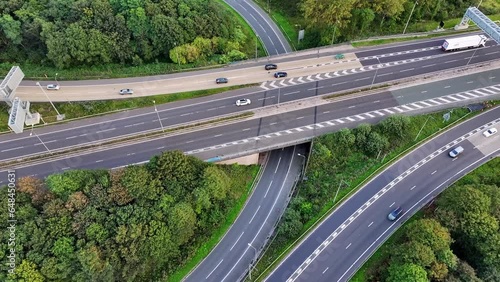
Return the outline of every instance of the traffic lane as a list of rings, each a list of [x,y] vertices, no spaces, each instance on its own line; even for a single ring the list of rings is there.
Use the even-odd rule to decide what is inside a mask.
[[[252,27],[256,33],[257,33],[264,44],[267,51],[269,55],[275,55],[279,54],[278,47],[274,43],[273,39],[271,39],[273,32],[268,34],[268,30],[263,26],[262,26],[258,20],[259,19],[263,21],[260,15],[257,14],[251,7],[245,6],[245,2],[237,2],[227,1],[226,3],[230,4],[234,9],[240,13],[243,17]]]
[[[265,135],[269,133],[277,132],[291,128],[309,125],[314,124],[314,108],[308,108],[294,111],[262,118],[261,122],[259,135]]]
[[[264,213],[269,210],[270,206],[268,203],[272,197],[266,198],[263,196],[274,180],[280,176],[284,166],[291,160],[286,156],[290,156],[291,152],[290,147],[285,150],[280,150],[282,149],[271,151],[267,165],[257,186],[245,207],[234,223],[223,238],[218,244],[202,262],[186,279],[186,281],[220,281],[225,273],[229,273],[229,269],[233,266],[242,254],[245,255],[248,245],[254,237],[254,233],[259,229],[259,225],[262,223],[257,216],[255,211]],[[269,195],[274,195],[274,188]],[[275,173],[279,170],[279,174]]]
[[[445,39],[439,39],[437,40],[432,40],[424,42],[410,43],[406,43],[398,46],[392,47],[386,47],[386,48],[378,46],[378,49],[365,51],[355,52],[355,54],[358,58],[363,57],[375,56],[384,54],[393,53],[418,49],[433,47],[442,45]]]
[[[294,147],[287,150],[287,152],[282,152],[280,164],[273,177],[272,185],[267,187],[265,191],[261,190],[264,194],[265,199],[270,199],[258,210],[247,210],[250,215],[256,214],[254,220],[259,223],[253,228],[246,222],[242,223],[245,227],[245,234],[248,233],[246,242],[244,241],[233,250],[236,257],[226,264],[220,266],[220,272],[217,268],[217,274],[212,281],[223,282],[238,281],[242,274],[246,272],[252,261],[256,259],[255,250],[247,244],[251,244],[257,250],[262,249],[266,239],[271,232],[278,219],[287,197],[293,185],[293,181],[299,172],[300,166],[297,165],[296,148]]]
[[[420,58],[430,56],[436,56],[443,55],[443,51],[439,49],[435,49],[420,51],[419,52],[417,48],[414,52],[400,54],[396,54],[390,55],[384,54],[384,57],[378,57],[378,59],[370,59],[360,60],[361,64],[365,66],[388,63],[393,62],[406,60]]]
[[[266,19],[262,13],[264,13],[263,11],[259,11],[260,9],[253,4],[246,1],[243,1],[240,5],[249,13],[252,18],[257,20],[257,24],[264,30],[264,33],[258,33],[262,37],[268,36],[270,42],[271,42],[272,48],[269,48],[268,49],[269,55],[274,55],[285,54],[289,51],[291,51],[291,49],[288,45],[288,49],[284,44],[289,44],[283,40],[285,39],[280,38],[276,30],[273,26],[274,22],[270,19]],[[273,50],[271,49],[274,48],[274,53]]]
[[[296,281],[307,281],[311,279],[322,281],[348,281],[344,274],[347,270],[366,249],[393,223],[387,220],[388,213],[399,206],[407,210],[414,204],[447,178],[483,157],[483,155],[472,153],[465,162],[457,163],[444,152],[403,179],[368,207],[348,226],[338,236],[323,252],[320,256],[311,263]],[[461,143],[467,149],[472,150],[473,145],[467,141]],[[332,233],[342,222],[330,226]],[[329,269],[335,269],[335,271],[322,272]],[[385,186],[378,186],[378,191]]]

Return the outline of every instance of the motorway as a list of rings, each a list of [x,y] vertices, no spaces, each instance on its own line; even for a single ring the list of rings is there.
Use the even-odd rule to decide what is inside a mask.
[[[500,127],[500,107],[497,107],[449,130],[436,137],[415,150],[382,172],[340,206],[294,249],[271,275],[265,280],[274,282],[283,281],[347,281],[385,239],[389,237],[402,223],[452,183],[479,165],[500,154],[500,134],[486,139],[481,135],[483,131],[493,126]],[[395,222],[387,221],[387,214],[397,206],[401,206],[405,211],[404,215]],[[463,154],[453,160],[447,153],[458,145],[463,146],[465,150]]]
[[[291,189],[296,181],[305,160],[297,155],[304,155],[307,148],[303,145],[274,150],[270,154],[269,161],[257,186],[242,212],[220,242],[197,268],[183,280],[197,282],[203,281],[226,282],[239,281],[243,273],[258,256],[274,227],[287,202]]]
[[[301,56],[299,52],[291,56],[285,56],[284,59],[273,58],[273,62],[279,63],[279,70],[288,72],[288,78],[276,80],[273,76],[274,71],[265,71],[263,67],[264,63],[245,63],[224,68],[162,76],[90,81],[69,81],[61,82],[61,88],[57,91],[45,91],[51,100],[64,102],[86,100],[121,99],[131,98],[127,95],[119,95],[118,90],[124,88],[133,88],[135,97],[199,90],[235,85],[242,85],[254,83],[262,83],[261,89],[266,89],[302,84],[316,81],[325,88],[336,82],[343,83],[347,80],[354,80],[353,84],[357,83],[356,79],[368,79],[364,84],[370,84],[372,80],[368,76],[372,78],[376,72],[377,76],[376,82],[382,82],[398,78],[463,66],[479,62],[497,59],[500,52],[500,46],[494,46],[494,42],[488,42],[487,47],[473,50],[450,53],[443,52],[438,48],[443,42],[442,38],[428,41],[402,44],[396,47],[380,48],[374,47],[353,53],[345,53],[346,59],[339,61],[328,55],[319,58],[306,56]],[[33,81],[23,81],[16,91],[16,95],[23,99],[34,102],[47,101],[45,96]],[[216,77],[227,77],[229,81],[228,85],[215,84]],[[473,54],[473,59],[468,61]]]
[[[293,51],[278,27],[265,11],[264,11],[256,4],[250,0],[226,0],[224,1],[240,14],[252,28],[263,44],[268,56],[283,54]]]
[[[475,51],[453,53],[435,58],[431,63],[425,60],[418,60],[402,64],[396,64],[384,67],[331,78],[293,85],[283,88],[264,90],[258,88],[242,89],[208,97],[173,103],[158,106],[158,113],[152,108],[133,110],[108,116],[89,119],[36,129],[33,134],[27,131],[19,135],[8,134],[0,135],[0,160],[3,161],[41,154],[49,150],[65,148],[70,149],[92,144],[97,144],[103,141],[169,127],[228,114],[232,114],[288,102],[369,85],[373,82],[381,83],[427,73],[463,66],[469,62],[474,63],[490,61],[498,58],[497,54],[500,50],[500,46],[482,48]],[[378,56],[384,56],[379,59],[385,64],[429,56],[433,53],[442,51],[432,49],[421,52],[413,52],[397,55],[382,50],[368,51],[356,55],[365,57]],[[500,71],[492,71],[487,75],[477,76],[471,79],[471,83],[457,85],[453,82],[448,90],[466,90],[492,84],[500,75]],[[233,104],[236,98],[250,98],[253,103],[249,106],[237,107]],[[409,50],[417,50],[413,48],[425,48],[420,44],[404,46]],[[370,66],[374,59],[360,61],[366,66]],[[475,52],[474,58],[470,57]]]

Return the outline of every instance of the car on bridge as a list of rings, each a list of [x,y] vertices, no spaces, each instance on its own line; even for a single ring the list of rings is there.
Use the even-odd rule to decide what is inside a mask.
[[[59,90],[60,86],[57,84],[48,84],[46,87],[47,90]]]
[[[276,72],[274,75],[275,78],[287,77],[287,73],[285,72]]]
[[[491,128],[483,132],[483,136],[485,137],[489,137],[497,133],[497,129],[495,128]]]
[[[216,80],[216,84],[228,83],[228,79],[226,78],[217,78]]]
[[[265,70],[273,70],[278,68],[279,67],[275,64],[266,64],[265,66]]]
[[[119,92],[120,95],[130,95],[134,93],[132,89],[121,89]]]

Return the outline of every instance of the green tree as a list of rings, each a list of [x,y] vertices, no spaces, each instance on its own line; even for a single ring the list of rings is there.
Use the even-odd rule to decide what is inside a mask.
[[[355,136],[355,142],[356,146],[359,150],[364,151],[367,141],[372,130],[372,126],[370,124],[365,123],[358,125],[353,131],[353,132]]]
[[[382,133],[386,135],[397,142],[403,140],[408,137],[408,133],[410,125],[409,117],[400,115],[392,115],[381,122],[379,125],[381,129]]]
[[[388,147],[389,146],[389,142],[387,138],[374,131],[372,131],[368,136],[364,150],[364,151],[367,155],[372,157],[376,156],[380,153],[384,152]]]
[[[425,269],[431,266],[436,260],[436,258],[433,251],[430,247],[416,241],[411,241],[407,243],[400,246],[394,253],[394,258],[391,260],[394,262],[400,262],[406,264],[414,264],[419,266]]]
[[[447,229],[442,226],[439,222],[433,219],[421,219],[416,221],[411,222],[405,229],[405,235],[408,240],[414,241],[430,247],[433,252],[443,251],[449,249],[450,245],[452,241],[451,237]]]
[[[39,271],[37,270],[37,266],[33,263],[27,260],[23,260],[15,269],[15,274],[9,277],[14,279],[18,281],[41,282],[46,281]]]
[[[357,0],[304,0],[302,6],[304,13],[304,17],[307,19],[310,26],[316,25],[317,26],[335,27],[340,29],[345,28],[350,21],[352,11]]]
[[[175,205],[169,215],[169,221],[170,230],[176,234],[171,239],[178,245],[184,244],[190,240],[194,234],[196,226],[196,215],[194,211],[188,203],[182,202]]]
[[[13,18],[11,15],[7,14],[3,14],[0,18],[0,26],[6,38],[9,39],[12,44],[16,45],[20,45],[22,40],[22,38],[21,23]],[[7,42],[2,42],[3,44],[1,45],[7,45]]]
[[[403,281],[408,282],[425,282],[429,281],[426,271],[420,266],[413,264],[400,264],[392,263],[388,269],[388,273],[387,282],[399,282]]]

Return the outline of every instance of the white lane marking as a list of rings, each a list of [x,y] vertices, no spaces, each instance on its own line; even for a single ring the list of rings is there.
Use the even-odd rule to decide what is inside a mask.
[[[281,162],[281,156],[278,161],[278,163],[276,167],[275,172],[276,174],[278,167],[279,169],[280,160]]]
[[[274,125],[278,123],[276,122],[272,122],[274,123],[270,123],[269,125]]]
[[[127,156],[130,156],[136,154],[134,153],[128,153]]]
[[[165,148],[164,146],[163,146],[161,147],[156,148],[159,150],[161,150]]]
[[[326,267],[324,271],[321,273],[324,274],[329,268],[330,267]]]
[[[185,142],[186,144],[194,142],[194,140],[190,140]],[[163,148],[163,147],[162,146],[162,148]]]
[[[207,277],[206,275],[206,279],[208,279],[211,275],[218,267],[223,261],[223,258],[216,266],[208,275]]]
[[[78,135],[81,137],[88,135],[86,133],[84,134]]]
[[[346,249],[348,249],[352,244],[353,243],[349,243],[349,245],[347,245]]]
[[[353,108],[357,106],[352,105],[354,106],[350,106],[347,108]]]
[[[368,225],[369,228],[372,224],[373,225],[374,222],[372,222]]]
[[[96,133],[100,133],[114,130],[117,128],[111,128],[109,129],[98,131],[94,132]]]
[[[135,126],[142,125],[145,123],[143,122],[139,122],[141,123],[137,123],[129,125],[126,125],[123,127],[127,128],[125,127],[130,127]],[[98,133],[97,131],[96,133]]]
[[[433,175],[438,171],[436,170],[432,172],[431,175]]]
[[[415,186],[414,186],[409,189],[412,190],[417,187]]]
[[[422,68],[431,67],[431,66],[435,66],[437,64],[429,64],[431,65],[426,65],[422,66]]]
[[[389,73],[377,74],[377,77],[382,76],[390,75],[394,73],[392,72]]]
[[[325,113],[330,113],[330,111],[324,111],[326,112],[322,112],[324,113],[327,114]]]
[[[243,131],[247,131],[252,129],[250,128],[246,128],[246,129],[241,130]]]
[[[25,148],[22,146],[18,147],[12,148],[11,149],[7,149],[0,151],[1,152],[5,152],[15,150]],[[40,144],[42,143],[37,143]]]
[[[450,86],[445,86],[444,88],[446,89],[452,87]]]
[[[260,101],[268,99],[272,99],[276,96],[269,96],[271,97],[261,98],[257,100]]]
[[[65,167],[60,170],[66,170],[71,168],[69,167]]]
[[[224,134],[216,134],[218,135],[214,135],[214,137],[219,137],[223,135]]]
[[[230,249],[230,251],[231,251],[240,239],[244,233],[245,232],[242,232],[235,242]],[[260,209],[260,206],[259,207]]]
[[[381,100],[377,100],[372,103],[379,103],[380,101]]]
[[[426,89],[425,91],[421,91],[422,95],[424,93],[427,93]]]
[[[256,210],[254,214],[249,222],[249,225],[251,223],[259,210],[261,206],[259,204],[259,206]]]
[[[471,84],[475,82],[474,81],[468,81],[467,84]]]
[[[363,78],[355,79],[355,81],[359,81],[369,79],[371,79],[371,77],[367,77]]]
[[[209,111],[216,110],[218,108],[211,108],[206,111]]]
[[[320,89],[325,87],[324,86],[320,86],[318,87],[307,89],[309,91]]]
[[[303,119],[305,117],[298,117],[295,119],[300,120],[298,119]]]
[[[405,72],[414,70],[414,68],[410,68],[410,69],[401,70],[400,72]]]
[[[300,93],[300,91],[293,91],[295,92],[291,92],[283,94],[285,96],[293,94]]]
[[[443,62],[445,63],[449,63],[459,61],[457,60],[450,60],[448,61]]]
[[[73,139],[79,137],[77,136],[69,136],[71,137],[66,137],[67,141],[69,139]]]
[[[394,201],[389,207],[392,207],[395,203]]]
[[[271,181],[268,187],[264,196],[264,198],[266,198],[271,186],[272,186],[273,181]]]
[[[186,113],[179,116],[183,117],[181,116],[186,116],[191,114],[193,113]]]
[[[103,160],[98,160],[94,162],[97,162],[95,163],[103,162]]]

